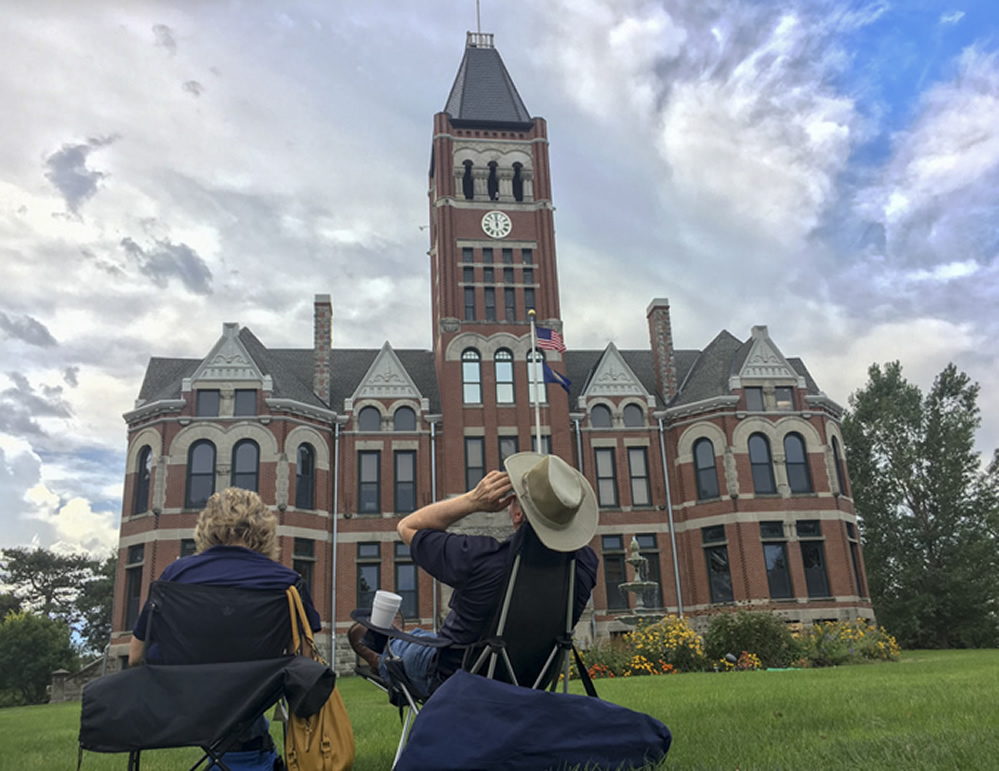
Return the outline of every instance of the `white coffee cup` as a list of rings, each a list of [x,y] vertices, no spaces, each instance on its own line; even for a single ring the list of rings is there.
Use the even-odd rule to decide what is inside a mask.
[[[374,626],[385,628],[391,627],[402,601],[402,597],[394,593],[382,590],[377,590],[373,599],[370,623]]]

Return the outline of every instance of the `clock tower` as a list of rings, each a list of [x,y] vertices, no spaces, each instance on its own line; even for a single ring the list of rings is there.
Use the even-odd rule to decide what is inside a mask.
[[[562,332],[560,314],[546,121],[530,116],[489,34],[468,32],[464,55],[443,111],[435,115],[429,181],[432,306],[435,362],[444,410],[442,493],[448,496],[468,489],[488,470],[502,467],[502,459],[511,452],[535,449],[533,387],[528,368],[534,368],[528,311],[535,310],[537,325]],[[559,388],[542,384],[537,388],[541,407],[542,451],[549,451],[571,460],[567,394]],[[539,353],[554,371],[565,372],[561,353],[549,350]]]

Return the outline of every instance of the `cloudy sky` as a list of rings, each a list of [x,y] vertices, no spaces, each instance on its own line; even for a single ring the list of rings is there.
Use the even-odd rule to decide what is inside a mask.
[[[333,295],[336,346],[430,347],[426,184],[433,114],[443,107],[476,16],[474,0],[240,0],[191,2],[35,0],[6,8],[0,39],[0,409],[0,546],[28,544],[102,552],[116,543],[126,436],[122,414],[133,406],[149,356],[206,356],[228,320],[249,326],[270,347],[309,347],[314,293]],[[565,337],[571,348],[648,346],[644,309],[653,297],[670,297],[677,347],[702,348],[723,328],[745,340],[753,324],[765,324],[785,355],[803,357],[822,389],[841,404],[865,382],[868,365],[900,358],[909,378],[925,389],[950,360],[983,385],[980,451],[999,447],[999,36],[999,6],[992,0],[887,2],[691,0],[485,0],[481,14],[530,112],[549,121]]]

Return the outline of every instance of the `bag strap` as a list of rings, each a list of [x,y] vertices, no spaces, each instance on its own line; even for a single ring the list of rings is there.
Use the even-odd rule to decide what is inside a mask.
[[[285,591],[288,598],[292,637],[292,652],[301,653],[303,642],[307,641],[310,645],[314,655],[316,650],[313,634],[298,590],[295,585],[290,585]]]
[[[599,698],[590,676],[574,643],[572,649],[581,681],[588,696],[596,698]]]

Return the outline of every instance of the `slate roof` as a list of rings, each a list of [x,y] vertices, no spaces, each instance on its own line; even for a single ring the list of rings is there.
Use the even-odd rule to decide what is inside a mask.
[[[455,125],[485,125],[527,129],[533,122],[496,48],[468,45],[466,49],[455,80],[444,109]]]

